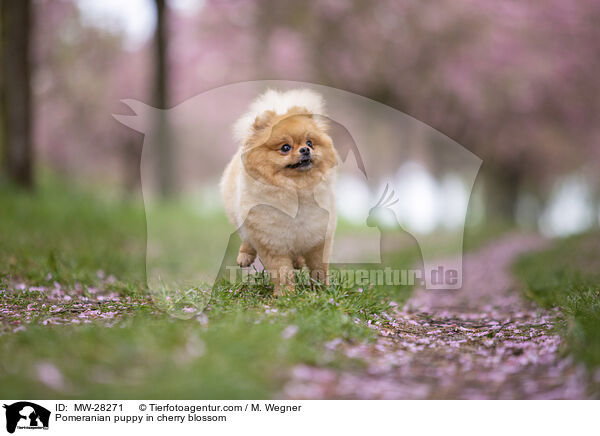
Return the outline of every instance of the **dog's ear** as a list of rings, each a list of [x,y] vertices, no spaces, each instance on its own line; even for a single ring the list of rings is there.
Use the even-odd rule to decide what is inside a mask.
[[[307,108],[299,106],[293,106],[288,110],[287,115],[305,115],[314,120],[321,130],[325,133],[327,133],[329,129],[329,119],[325,116],[321,114],[317,113],[311,113]]]
[[[258,132],[265,128],[273,120],[276,115],[275,111],[269,110],[268,110],[257,116],[254,122],[252,127],[255,132]]]
[[[256,117],[252,125],[251,131],[249,133],[244,139],[243,144],[243,148],[248,149],[261,144],[268,139],[274,118],[276,117],[276,113],[271,110],[267,110]]]

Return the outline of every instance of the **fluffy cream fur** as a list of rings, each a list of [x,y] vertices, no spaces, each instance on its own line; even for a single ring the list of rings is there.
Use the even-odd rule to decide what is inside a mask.
[[[268,111],[272,111],[279,115],[284,115],[293,107],[300,107],[305,109],[311,114],[325,116],[325,106],[322,96],[311,90],[307,89],[296,89],[284,92],[270,89],[261,95],[252,102],[247,112],[238,119],[233,127],[234,137],[239,143],[244,143],[248,137],[252,134],[252,127],[257,117]],[[321,126],[326,129],[326,125]]]

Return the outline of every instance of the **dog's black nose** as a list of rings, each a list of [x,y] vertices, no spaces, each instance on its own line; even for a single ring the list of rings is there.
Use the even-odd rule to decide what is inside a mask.
[[[303,155],[309,155],[310,153],[310,148],[308,147],[303,147],[298,151]]]

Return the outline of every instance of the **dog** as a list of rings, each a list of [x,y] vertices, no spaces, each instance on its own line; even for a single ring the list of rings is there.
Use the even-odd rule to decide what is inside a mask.
[[[248,111],[234,124],[234,135],[240,147],[226,168],[221,181],[221,193],[228,219],[238,229],[242,242],[237,259],[238,266],[249,267],[258,256],[274,283],[275,296],[294,290],[294,268],[307,267],[312,278],[328,284],[329,276],[328,268],[336,222],[334,187],[339,158],[328,132],[328,123],[324,113],[324,102],[320,95],[308,89],[297,89],[284,92],[270,90],[258,97],[251,105]]]

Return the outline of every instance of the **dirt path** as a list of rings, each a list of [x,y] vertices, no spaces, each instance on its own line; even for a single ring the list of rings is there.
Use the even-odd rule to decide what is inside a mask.
[[[561,314],[554,311],[544,311],[522,300],[509,271],[510,266],[520,254],[543,247],[544,241],[536,236],[509,234],[476,252],[467,254],[464,259],[463,289],[459,291],[435,291],[417,290],[404,308],[399,308],[394,317],[383,319],[374,326],[379,333],[376,343],[350,346],[338,340],[328,344],[329,348],[340,350],[349,356],[363,359],[367,367],[362,371],[343,372],[301,365],[294,368],[281,396],[288,399],[311,398],[411,399],[575,399],[591,398],[584,368],[562,353],[561,339],[552,331]]]

